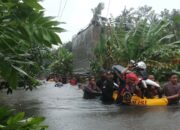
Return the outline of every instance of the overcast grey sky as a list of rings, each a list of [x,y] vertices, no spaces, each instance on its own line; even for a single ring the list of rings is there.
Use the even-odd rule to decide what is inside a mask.
[[[99,2],[103,2],[105,5],[105,7],[103,11],[102,16],[108,17],[111,13],[114,17],[120,14],[120,12],[125,8],[123,7],[129,8],[134,7],[132,8],[137,8],[140,6],[147,5],[153,7],[153,9],[157,12],[159,12],[165,8],[172,10],[173,8],[178,9],[180,9],[180,0],[43,0],[42,4],[45,9],[45,14],[48,16],[55,16],[57,21],[66,22],[66,24],[60,26],[67,30],[67,32],[61,33],[60,36],[63,42],[66,42],[71,40],[73,35],[74,35],[80,30],[86,27],[89,23],[92,17],[92,14],[91,9],[97,6]],[[109,9],[108,11],[108,6],[109,4]],[[110,4],[107,3],[110,1]]]

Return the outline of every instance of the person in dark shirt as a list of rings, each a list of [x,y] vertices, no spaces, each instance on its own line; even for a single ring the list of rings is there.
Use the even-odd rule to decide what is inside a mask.
[[[106,79],[106,74],[105,70],[102,70],[100,73],[100,78],[101,79],[97,80],[96,85],[102,90],[104,82]]]
[[[110,104],[114,102],[114,100],[112,96],[113,94],[114,86],[113,77],[113,73],[111,71],[107,71],[106,75],[106,79],[103,84],[102,93],[102,98],[101,98],[103,103],[106,104]]]
[[[171,75],[170,73],[170,78],[168,83],[164,84],[163,91],[169,102],[169,105],[173,104],[177,104],[179,103],[180,95],[180,83],[178,83],[178,78],[177,74],[173,73]]]

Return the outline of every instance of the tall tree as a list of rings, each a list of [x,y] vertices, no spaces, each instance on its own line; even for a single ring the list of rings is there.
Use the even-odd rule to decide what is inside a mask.
[[[99,3],[96,8],[92,9],[93,15],[93,19],[92,17],[91,23],[98,24],[100,24],[101,20],[101,13],[104,8],[104,4],[103,3]]]
[[[111,21],[109,23],[109,27],[105,26],[106,31],[107,32],[103,34],[105,39],[100,41],[100,45],[97,46],[95,53],[97,58],[97,62],[103,63],[103,65],[109,63],[108,67],[114,64],[120,64],[124,65],[128,63],[132,59],[139,61],[140,60],[144,60],[148,65],[150,72],[155,74],[159,77],[163,76],[164,71],[174,70],[178,70],[179,65],[174,63],[173,59],[177,61],[180,56],[180,48],[179,43],[180,45],[179,35],[180,31],[178,30],[179,24],[179,14],[178,10],[174,10],[170,15],[167,10],[161,16],[153,11],[151,7],[144,6],[137,10],[129,9],[131,10],[124,9],[120,16],[116,18],[111,18]],[[101,55],[102,50],[106,50],[103,57]],[[108,56],[110,58],[107,60]]]
[[[32,88],[32,86],[35,86],[37,82],[34,78],[34,73],[33,69],[41,63],[41,50],[48,47],[52,47],[52,44],[56,44],[62,43],[57,33],[63,32],[63,29],[57,26],[61,23],[54,21],[52,17],[45,17],[42,6],[38,2],[40,0],[1,0],[0,3],[1,8],[0,9],[0,67],[0,74],[3,80],[7,81],[9,90],[14,89],[20,85],[26,86],[30,86],[27,88]],[[22,85],[18,83],[23,82]]]

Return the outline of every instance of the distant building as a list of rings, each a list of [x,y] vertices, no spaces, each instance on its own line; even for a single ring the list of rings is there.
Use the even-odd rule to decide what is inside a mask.
[[[74,73],[88,73],[90,69],[90,61],[94,59],[94,49],[98,43],[99,41],[101,30],[101,24],[91,23],[88,27],[78,33],[72,40],[72,52],[74,56],[73,67],[74,65]]]

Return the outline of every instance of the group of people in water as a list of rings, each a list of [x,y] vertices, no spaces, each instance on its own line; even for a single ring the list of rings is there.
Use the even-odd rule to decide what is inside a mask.
[[[50,74],[46,79],[46,81],[50,81],[51,83],[51,81],[56,83],[55,87],[56,86],[59,87],[57,86],[62,86],[63,84],[70,83],[72,85],[77,85],[77,78],[76,80],[75,76],[68,77],[57,74]]]
[[[166,83],[161,87],[152,86],[145,88],[141,87],[139,83],[140,83],[140,78],[138,74],[128,70],[132,69],[131,68],[131,66],[129,66],[121,73],[120,73],[114,69],[112,70],[108,70],[106,71],[104,70],[100,72],[100,79],[96,80],[94,76],[89,77],[89,82],[86,88],[87,89],[91,91],[95,95],[91,97],[90,95],[85,94],[84,97],[87,98],[90,96],[89,98],[93,98],[96,94],[101,95],[101,99],[103,103],[108,103],[128,104],[130,103],[130,99],[132,95],[136,95],[139,97],[144,98],[152,98],[156,97],[161,98],[165,96],[166,96],[169,105],[179,103],[180,95],[180,83],[178,83],[178,75],[175,73],[170,73],[169,76],[169,81]],[[154,75],[147,75],[147,79],[150,79],[151,81],[158,82],[155,79]],[[116,101],[113,97],[113,93],[116,91],[118,94]]]

